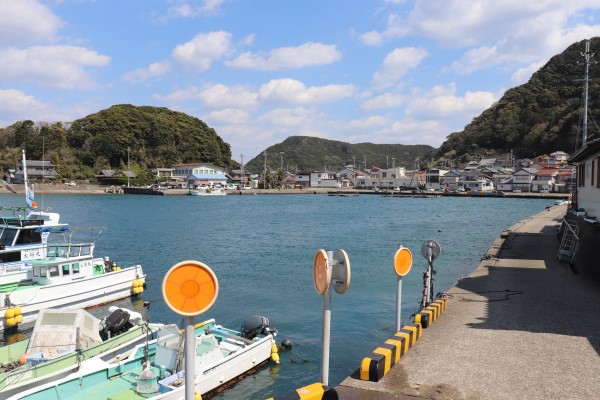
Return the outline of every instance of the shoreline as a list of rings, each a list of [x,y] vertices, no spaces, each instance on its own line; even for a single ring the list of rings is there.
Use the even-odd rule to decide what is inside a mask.
[[[440,191],[426,191],[414,193],[410,191],[397,192],[381,191],[376,192],[370,189],[336,188],[321,188],[313,187],[302,189],[267,189],[233,190],[227,191],[226,195],[272,195],[276,194],[295,195],[306,195],[317,194],[343,197],[361,195],[376,195],[388,197],[439,197],[484,198],[496,198],[500,197],[566,200],[570,197],[568,193],[506,193],[502,196],[492,195],[479,195],[444,193]],[[91,184],[82,184],[76,187],[54,184],[34,184],[34,190],[35,194],[87,194],[112,195],[124,193],[112,193],[107,190],[112,186],[103,186]],[[25,191],[23,184],[0,185],[0,195],[23,195]],[[188,195],[188,189],[168,189],[162,193],[167,196]],[[156,195],[149,189],[130,187],[139,192],[130,194],[151,195]]]

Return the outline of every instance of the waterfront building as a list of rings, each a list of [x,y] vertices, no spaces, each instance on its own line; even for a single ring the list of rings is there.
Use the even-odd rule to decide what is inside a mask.
[[[531,188],[533,180],[535,177],[538,170],[534,168],[520,168],[512,174],[513,190],[517,189],[523,192],[531,192]]]
[[[55,179],[58,175],[54,165],[50,161],[30,160],[26,160],[27,172],[28,179],[32,181],[36,181],[51,180]],[[19,184],[23,184],[24,180],[23,167],[21,162],[16,170],[12,179],[12,183]]]
[[[482,172],[478,170],[471,170],[464,172],[459,182],[459,186],[463,187],[467,190],[476,191],[494,191],[494,184],[491,178]]]

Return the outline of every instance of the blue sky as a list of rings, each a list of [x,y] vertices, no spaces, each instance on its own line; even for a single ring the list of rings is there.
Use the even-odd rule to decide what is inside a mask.
[[[202,119],[232,146],[233,159],[247,161],[268,147],[294,135],[308,135],[353,143],[426,144],[438,147],[450,133],[458,131],[502,96],[507,89],[523,83],[551,57],[575,42],[600,35],[600,2],[596,0],[538,0],[534,2],[511,0],[295,0],[0,0],[0,128],[25,119],[41,122],[69,122],[119,103],[167,107]]]

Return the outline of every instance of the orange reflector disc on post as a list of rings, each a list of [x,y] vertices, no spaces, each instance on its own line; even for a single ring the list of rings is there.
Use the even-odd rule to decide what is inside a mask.
[[[321,295],[325,295],[329,287],[331,278],[331,270],[328,265],[328,256],[325,250],[321,249],[316,252],[314,259],[313,268],[313,280],[315,287],[316,291]]]
[[[394,258],[394,270],[398,276],[405,276],[410,271],[412,264],[412,253],[408,248],[402,247],[396,251]]]
[[[218,291],[219,287],[217,278],[213,271],[206,265],[197,261],[188,260],[179,263],[175,265],[168,271],[163,280],[162,289],[164,299],[167,305],[175,312],[184,316],[193,316],[198,315],[209,309],[214,303],[218,295]]]

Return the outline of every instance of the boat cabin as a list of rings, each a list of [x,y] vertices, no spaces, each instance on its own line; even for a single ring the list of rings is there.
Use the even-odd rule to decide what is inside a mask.
[[[101,259],[93,260],[93,249],[94,245],[90,243],[82,244],[69,244],[49,245],[47,248],[47,255],[45,259],[31,260],[32,270],[32,277],[33,281],[41,285],[46,285],[63,281],[69,281],[80,277],[100,275],[105,274],[104,264]]]

